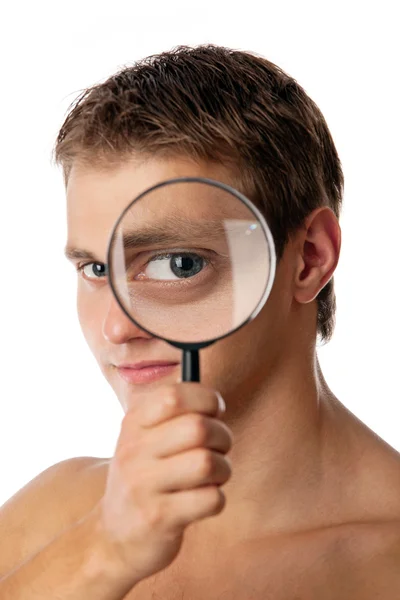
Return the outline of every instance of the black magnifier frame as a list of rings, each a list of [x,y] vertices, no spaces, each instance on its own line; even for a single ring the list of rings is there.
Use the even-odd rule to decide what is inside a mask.
[[[107,254],[107,270],[110,287],[117,302],[124,314],[138,327],[155,338],[160,339],[183,351],[182,370],[182,381],[200,382],[199,350],[208,346],[234,333],[242,327],[252,321],[259,313],[263,307],[271,291],[275,279],[276,263],[276,255],[275,246],[271,232],[264,217],[258,208],[245,196],[237,190],[229,185],[209,178],[197,177],[181,177],[166,180],[147,189],[141,193],[127,205],[115,223],[108,241]],[[219,337],[203,342],[182,342],[167,339],[147,329],[130,315],[120,300],[114,285],[109,268],[114,237],[117,230],[122,220],[135,203],[151,192],[164,186],[179,183],[189,183],[187,182],[204,183],[217,187],[231,194],[246,205],[260,223],[269,246],[269,277],[264,291],[257,305],[248,318],[235,328]]]

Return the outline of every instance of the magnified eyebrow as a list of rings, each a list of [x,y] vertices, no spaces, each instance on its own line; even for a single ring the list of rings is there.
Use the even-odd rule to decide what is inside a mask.
[[[172,244],[200,242],[210,241],[220,239],[224,239],[225,235],[224,222],[219,219],[215,221],[208,220],[198,221],[193,221],[181,218],[175,219],[174,217],[173,222],[164,221],[161,225],[152,225],[140,230],[125,230],[123,233],[123,243],[125,248],[129,249],[162,244]]]
[[[199,242],[207,242],[224,239],[226,234],[223,219],[211,220],[206,219],[194,221],[181,217],[166,218],[158,224],[153,224],[140,229],[125,229],[119,228],[119,233],[123,232],[123,244],[125,249],[137,249],[150,246],[164,244],[171,244],[175,245]],[[64,253],[68,260],[81,259],[86,259],[95,262],[101,262],[93,253],[88,250],[66,246]]]

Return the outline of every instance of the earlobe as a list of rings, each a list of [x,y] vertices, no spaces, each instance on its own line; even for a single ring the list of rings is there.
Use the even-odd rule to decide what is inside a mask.
[[[332,210],[326,207],[316,209],[310,214],[301,233],[302,237],[298,264],[295,275],[294,288],[294,296],[297,302],[304,304],[313,301],[322,289],[332,277],[337,265],[340,253],[341,237],[340,227],[337,219]]]

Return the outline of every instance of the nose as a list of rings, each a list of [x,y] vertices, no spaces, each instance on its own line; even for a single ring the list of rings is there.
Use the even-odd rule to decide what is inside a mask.
[[[111,294],[109,305],[103,321],[102,330],[102,334],[107,341],[114,344],[123,344],[134,338],[140,337],[148,339],[152,337],[152,336],[141,329],[130,320],[121,308],[113,295]]]

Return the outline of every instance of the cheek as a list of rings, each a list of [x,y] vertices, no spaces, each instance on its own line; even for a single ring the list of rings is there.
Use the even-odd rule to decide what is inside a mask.
[[[290,295],[276,288],[257,317],[233,334],[200,351],[202,379],[207,384],[220,390],[228,398],[240,389],[247,389],[251,387],[251,382],[256,382],[270,371],[279,359],[280,354],[284,352],[287,326],[290,309]]]
[[[84,336],[89,346],[93,351],[102,338],[102,310],[101,303],[97,298],[95,302],[93,294],[86,293],[78,288],[77,303],[77,310],[79,323]]]

